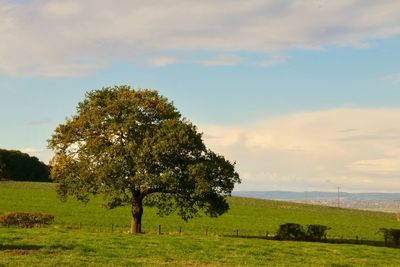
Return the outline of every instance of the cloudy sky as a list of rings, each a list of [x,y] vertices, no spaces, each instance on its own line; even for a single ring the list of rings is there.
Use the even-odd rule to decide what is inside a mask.
[[[46,149],[47,141],[56,126],[74,113],[77,103],[83,99],[86,91],[106,86],[129,84],[136,88],[156,89],[173,101],[184,116],[199,126],[209,147],[235,162],[244,182],[236,190],[317,190],[334,191],[339,185],[343,191],[356,192],[371,191],[400,192],[400,1],[396,0],[269,0],[224,1],[220,0],[120,1],[93,0],[0,0],[0,148],[19,149],[48,162],[52,153]]]

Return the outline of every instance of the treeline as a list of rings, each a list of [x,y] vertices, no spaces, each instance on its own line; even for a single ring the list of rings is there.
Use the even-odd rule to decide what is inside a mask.
[[[38,159],[20,151],[14,150],[10,150],[0,149],[0,180],[26,181],[45,182],[50,182],[51,180],[49,177],[49,167]]]

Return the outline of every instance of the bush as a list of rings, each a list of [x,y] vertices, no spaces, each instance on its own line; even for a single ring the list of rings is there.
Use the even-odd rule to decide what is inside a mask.
[[[31,227],[37,226],[35,227],[46,225],[53,223],[54,219],[54,216],[49,214],[43,213],[38,213],[18,212],[14,212],[12,213],[8,213],[4,215],[0,216],[0,225],[8,227],[13,226],[17,226],[23,228],[33,228]]]
[[[280,225],[280,226],[275,237],[279,240],[305,240],[306,234],[303,227],[299,224],[293,223],[285,223],[287,224]]]
[[[382,228],[378,231],[383,233],[385,241],[389,244],[394,244],[395,246],[399,246],[400,244],[400,229],[392,229]]]
[[[306,234],[306,239],[312,241],[321,241],[323,237],[324,238],[326,239],[326,231],[332,228],[322,225],[314,224],[310,224],[312,225],[307,225]]]
[[[285,223],[287,224],[280,225],[279,229],[276,235],[276,239],[281,240],[289,240],[306,241],[304,240],[313,241],[320,241],[324,238],[326,238],[326,231],[332,228],[327,226],[314,224],[303,227],[302,225],[294,223]]]

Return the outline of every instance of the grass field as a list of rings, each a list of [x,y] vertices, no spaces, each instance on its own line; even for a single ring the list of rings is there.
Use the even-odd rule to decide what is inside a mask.
[[[342,209],[275,201],[240,198],[230,198],[231,211],[216,219],[204,217],[194,219],[186,223],[175,216],[159,218],[153,209],[145,208],[143,227],[145,234],[132,236],[126,233],[130,222],[129,207],[107,210],[102,207],[102,197],[96,197],[86,206],[71,199],[64,203],[58,200],[51,184],[41,183],[28,183],[0,182],[0,213],[15,211],[36,211],[47,212],[56,216],[55,224],[47,228],[35,229],[0,228],[0,266],[54,265],[129,265],[146,266],[163,265],[186,266],[375,266],[400,266],[400,249],[361,245],[333,244],[298,242],[282,242],[262,239],[225,237],[228,235],[234,235],[238,229],[240,235],[253,236],[265,236],[266,232],[274,234],[280,224],[290,222],[305,224],[321,224],[333,227],[328,233],[328,238],[337,238],[354,239],[356,235],[362,240],[382,240],[381,234],[376,234],[379,228],[400,228],[400,223],[395,220],[394,214]],[[163,235],[157,236],[158,224],[162,225]],[[208,228],[208,236],[204,235]],[[178,228],[182,229],[181,235]]]

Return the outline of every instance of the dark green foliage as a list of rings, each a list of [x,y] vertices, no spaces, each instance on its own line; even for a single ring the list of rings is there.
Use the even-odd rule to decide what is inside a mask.
[[[326,231],[332,228],[327,226],[315,224],[311,224],[304,227],[302,225],[295,223],[287,223],[280,226],[276,235],[276,239],[281,240],[290,240],[305,241],[303,240],[312,241],[320,241],[324,238],[326,238]]]
[[[43,213],[38,213],[18,212],[14,212],[12,213],[8,213],[4,215],[0,216],[0,225],[8,227],[13,226],[17,226],[23,228],[31,228],[35,226],[39,226],[51,224],[54,220],[54,216],[49,214]]]
[[[305,240],[306,234],[304,229],[302,225],[295,223],[288,223],[280,225],[276,235],[276,239],[281,240]]]
[[[47,182],[51,181],[49,177],[49,169],[47,165],[40,161],[36,157],[32,157],[25,153],[15,150],[10,150],[0,149],[0,180],[28,181],[43,182]]]
[[[395,229],[391,228],[389,229],[385,228],[381,228],[379,231],[383,233],[384,237],[384,238],[390,246],[391,245],[400,246],[400,229]]]
[[[306,239],[310,241],[320,241],[324,238],[326,238],[326,231],[332,228],[329,227],[324,225],[313,224],[309,224],[311,225],[307,225],[305,235],[306,233]]]

